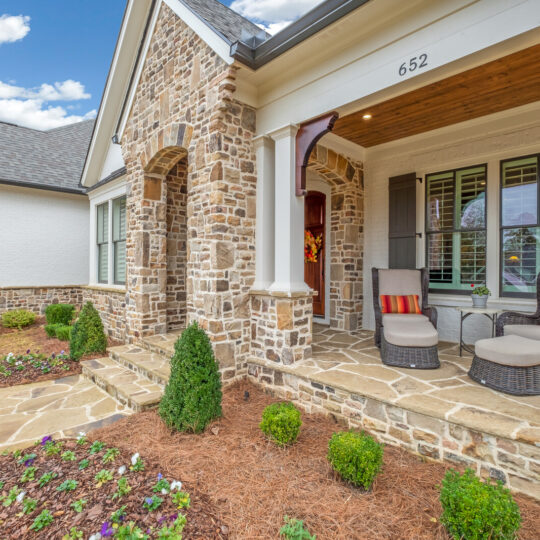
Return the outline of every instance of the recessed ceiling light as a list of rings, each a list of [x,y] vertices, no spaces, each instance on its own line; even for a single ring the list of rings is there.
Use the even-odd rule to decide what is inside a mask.
[[[369,113],[365,113],[362,118],[365,120],[368,120],[372,118],[372,115]]]

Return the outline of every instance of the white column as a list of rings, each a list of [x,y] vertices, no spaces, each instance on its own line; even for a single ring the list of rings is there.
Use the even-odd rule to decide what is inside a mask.
[[[263,135],[254,139],[256,152],[257,172],[256,203],[256,236],[255,240],[256,260],[256,271],[253,289],[258,290],[265,290],[274,282],[274,204],[275,196],[274,173],[274,142],[270,137]]]
[[[270,286],[271,291],[297,292],[310,290],[304,281],[304,198],[295,196],[295,164],[296,134],[299,126],[289,125],[270,134],[275,142],[275,268],[274,283]]]

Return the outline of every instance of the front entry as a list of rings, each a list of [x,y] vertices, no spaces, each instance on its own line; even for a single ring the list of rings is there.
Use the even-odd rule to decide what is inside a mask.
[[[316,316],[325,317],[325,245],[326,241],[325,234],[326,194],[316,191],[309,191],[305,197],[305,232],[304,255],[304,279],[307,285],[317,293],[313,298],[313,314]]]

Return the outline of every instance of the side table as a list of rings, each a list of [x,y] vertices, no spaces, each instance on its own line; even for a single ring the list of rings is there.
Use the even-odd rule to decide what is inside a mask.
[[[483,315],[491,321],[492,330],[491,337],[494,337],[498,314],[502,311],[498,309],[487,308],[477,308],[472,306],[470,307],[455,307],[460,313],[460,344],[459,353],[462,357],[462,351],[464,350],[474,355],[474,349],[472,348],[463,341],[463,322],[471,315],[476,314]]]

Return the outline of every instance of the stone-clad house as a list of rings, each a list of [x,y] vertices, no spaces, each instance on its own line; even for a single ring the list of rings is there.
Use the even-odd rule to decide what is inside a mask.
[[[185,325],[196,320],[210,335],[225,382],[247,376],[281,396],[297,400],[311,411],[334,415],[338,421],[372,430],[384,441],[403,445],[430,458],[469,464],[482,474],[501,478],[513,488],[538,496],[540,423],[537,398],[509,399],[464,382],[466,372],[452,356],[438,377],[397,375],[376,365],[340,371],[340,365],[377,352],[373,345],[372,267],[427,267],[430,272],[430,303],[438,307],[440,339],[456,343],[459,335],[459,307],[469,304],[470,283],[486,283],[493,293],[489,304],[499,309],[535,310],[533,277],[540,269],[540,89],[537,66],[540,59],[540,4],[535,0],[463,0],[402,2],[398,0],[327,0],[273,37],[215,0],[129,0],[81,178],[90,202],[89,287],[110,335],[125,342],[146,372]],[[305,261],[305,232],[322,248],[314,262]],[[467,329],[471,340],[485,335],[489,327],[481,321]],[[150,379],[161,381],[157,368]]]

